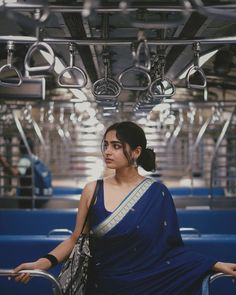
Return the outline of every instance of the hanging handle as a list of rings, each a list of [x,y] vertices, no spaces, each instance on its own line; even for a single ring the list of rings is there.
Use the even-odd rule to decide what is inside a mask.
[[[149,94],[154,98],[169,98],[173,96],[175,94],[176,90],[174,85],[172,81],[165,77],[164,79],[160,78],[157,79],[152,82],[149,88]],[[158,86],[160,89],[159,93],[157,92]],[[166,83],[166,87],[165,85]]]
[[[49,9],[45,9],[42,15],[40,10],[36,8],[34,16],[36,21],[38,21],[39,24],[36,29],[36,35],[37,41],[33,44],[31,45],[26,54],[24,62],[24,65],[26,72],[48,71],[54,67],[55,61],[55,57],[54,52],[50,45],[45,42],[40,41],[40,27],[39,25],[44,22],[45,22],[48,17],[49,13]],[[48,61],[48,65],[42,66],[36,66],[34,67],[30,66],[30,62],[35,52],[40,50],[44,50],[48,55],[49,53]]]
[[[207,85],[207,82],[205,74],[203,70],[198,66],[192,66],[188,71],[186,77],[186,84],[187,88],[192,89],[197,89],[202,90],[200,89],[205,89]],[[197,72],[202,79],[202,84],[198,84],[192,83],[190,81],[192,75]]]
[[[118,78],[118,81],[122,88],[128,90],[132,90],[143,91],[148,89],[151,83],[151,78],[147,71],[143,70],[144,69],[133,67],[129,67],[131,68],[128,68],[121,73]],[[144,86],[138,86],[126,84],[124,81],[126,80],[125,77],[129,74],[133,72],[134,74],[135,72],[139,74],[143,75],[144,79],[145,77],[147,81],[147,84]]]
[[[149,72],[151,68],[151,64],[150,53],[147,40],[145,38],[141,37],[141,39],[137,42],[132,44],[132,53],[134,62],[134,66],[141,69],[146,71]],[[142,48],[144,51],[145,61],[144,65],[142,65],[141,60],[141,52]]]
[[[186,77],[186,84],[187,88],[194,89],[205,89],[207,85],[207,80],[204,71],[200,68],[199,64],[200,52],[200,44],[201,43],[197,42],[193,44],[194,58],[194,64],[188,71]],[[197,84],[193,83],[192,84],[190,80],[192,75],[198,73],[199,76],[202,80],[202,84]]]
[[[70,59],[70,66],[66,67],[59,75],[57,79],[57,82],[59,86],[66,88],[83,88],[87,83],[87,77],[85,73],[81,68],[74,66],[74,45],[72,44],[69,45]],[[81,75],[82,79],[81,83],[75,84],[65,84],[63,81],[63,77],[65,74],[66,73],[71,79],[72,73],[78,73]]]
[[[17,81],[15,82],[5,82],[1,80],[0,81],[0,86],[7,87],[18,87],[22,84],[23,80],[22,74],[21,73],[17,68],[12,65],[13,53],[15,49],[14,43],[12,41],[8,41],[7,46],[7,64],[2,66],[0,69],[0,74],[4,72],[10,71],[14,71],[16,74],[17,78],[15,78],[13,79]]]
[[[37,41],[30,47],[26,54],[24,62],[24,66],[26,71],[31,72],[43,71],[47,71],[51,70],[54,66],[55,62],[55,56],[53,50],[50,45],[44,42],[41,42]],[[43,50],[47,52],[48,53],[50,58],[49,63],[48,65],[42,66],[30,66],[30,62],[35,52],[39,50]]]
[[[113,103],[120,94],[121,90],[120,85],[113,79],[109,78],[109,59],[107,54],[106,52],[103,56],[104,70],[104,78],[98,80],[93,84],[92,88],[92,92],[95,97],[96,97],[96,101],[101,102],[104,100],[109,101]]]

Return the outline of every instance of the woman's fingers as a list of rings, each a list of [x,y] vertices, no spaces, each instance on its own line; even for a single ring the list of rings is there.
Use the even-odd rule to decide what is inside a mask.
[[[29,282],[31,278],[30,274],[28,273],[23,273],[19,274],[19,275],[15,277],[15,281],[18,282],[25,283],[25,284]]]
[[[27,264],[25,263],[23,264],[21,264],[14,269],[13,272],[14,273],[18,273],[20,270],[27,269]]]
[[[28,283],[28,282],[30,279],[31,278],[29,273],[22,273],[18,274],[16,273],[18,273],[23,270],[29,269],[33,269],[33,264],[31,263],[24,263],[16,267],[13,271],[14,274],[16,274],[15,281],[17,282]]]

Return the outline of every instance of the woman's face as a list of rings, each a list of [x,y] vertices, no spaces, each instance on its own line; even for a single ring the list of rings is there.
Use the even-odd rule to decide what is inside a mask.
[[[122,142],[116,137],[116,131],[114,130],[110,130],[106,135],[104,139],[103,146],[103,155],[107,168],[113,169],[117,169],[122,168],[129,166],[129,162],[124,153],[123,148]],[[131,154],[131,150],[128,144],[125,144],[126,153]]]

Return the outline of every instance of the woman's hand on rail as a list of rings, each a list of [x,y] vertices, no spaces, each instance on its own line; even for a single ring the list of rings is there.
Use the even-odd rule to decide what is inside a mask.
[[[213,267],[212,270],[216,272],[222,272],[222,273],[231,275],[236,278],[236,263],[217,262]]]
[[[36,261],[32,262],[23,263],[19,265],[15,268],[13,272],[16,273],[20,272],[18,271],[29,270],[47,270],[50,268],[51,264],[51,263],[48,259],[44,258],[41,258]],[[25,284],[29,282],[31,278],[30,274],[28,273],[21,273],[15,277],[15,281],[25,283]]]

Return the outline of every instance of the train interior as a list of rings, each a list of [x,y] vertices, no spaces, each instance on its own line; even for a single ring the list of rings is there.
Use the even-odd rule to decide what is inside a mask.
[[[165,0],[161,1],[99,0],[6,0],[0,2],[0,186],[0,295],[22,294],[27,295],[53,294],[51,284],[56,284],[53,277],[39,273],[31,274],[36,277],[28,286],[19,286],[7,280],[11,269],[24,259],[31,260],[48,252],[73,231],[77,209],[83,187],[87,182],[113,174],[111,170],[106,169],[102,159],[101,144],[104,132],[109,125],[118,121],[133,121],[143,128],[147,137],[148,146],[156,152],[156,170],[148,173],[140,168],[140,173],[162,182],[169,188],[176,206],[183,240],[189,247],[225,261],[236,261],[236,98],[236,4],[234,0]],[[231,278],[218,274],[210,278],[210,294],[235,294],[236,287]],[[51,175],[47,193],[36,190],[35,154]],[[22,156],[22,146],[30,162],[28,180],[24,184],[15,169],[26,169]],[[22,190],[28,190],[29,195],[21,195]],[[57,275],[59,266],[51,273]]]

